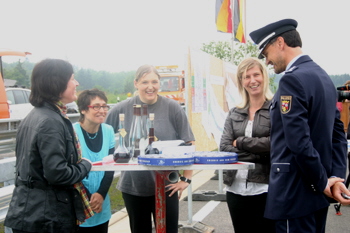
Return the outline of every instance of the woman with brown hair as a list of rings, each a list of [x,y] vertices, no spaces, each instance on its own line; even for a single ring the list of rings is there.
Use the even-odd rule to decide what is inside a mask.
[[[16,184],[5,221],[5,226],[12,228],[14,233],[38,232],[53,233],[76,232],[77,226],[93,215],[81,181],[86,177],[92,166],[90,161],[81,157],[80,146],[73,129],[72,124],[66,115],[66,104],[76,100],[76,88],[79,84],[74,78],[72,64],[59,59],[45,59],[35,65],[31,78],[31,86],[30,103],[35,107],[21,123],[18,129],[16,137]]]
[[[147,65],[143,65],[137,70],[134,84],[138,92],[138,95],[123,101],[114,106],[108,114],[106,122],[114,127],[115,132],[118,132],[119,117],[119,113],[125,113],[125,128],[129,135],[132,122],[133,110],[133,104],[147,104],[149,113],[155,113],[155,125],[154,129],[155,135],[159,140],[182,140],[186,142],[194,142],[194,137],[185,113],[179,104],[174,100],[158,95],[160,84],[160,77],[157,70],[153,66]],[[152,226],[151,215],[155,220],[155,176],[154,171],[126,171],[121,173],[117,188],[122,191],[124,202],[129,215],[131,232],[134,233],[152,233]],[[180,181],[177,183],[167,185],[166,201],[166,232],[171,233],[178,232],[178,219],[179,203],[178,199],[184,189],[188,187],[192,175],[192,171],[188,170],[184,172],[185,181]]]

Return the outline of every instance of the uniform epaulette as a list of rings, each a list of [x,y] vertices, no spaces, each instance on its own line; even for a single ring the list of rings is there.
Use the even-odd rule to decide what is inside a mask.
[[[288,69],[285,73],[290,73],[299,68],[297,67],[299,66],[292,66],[292,67]]]

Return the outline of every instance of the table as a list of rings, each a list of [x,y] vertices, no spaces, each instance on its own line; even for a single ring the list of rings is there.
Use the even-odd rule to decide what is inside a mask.
[[[142,165],[130,163],[126,164],[119,164],[115,163],[111,164],[103,165],[102,162],[94,162],[91,171],[142,171],[151,170],[156,172],[156,190],[155,194],[156,210],[156,233],[166,233],[165,215],[166,211],[165,198],[165,179],[167,178],[168,172],[166,171],[191,170],[228,170],[255,169],[255,163],[239,162],[231,164],[196,164],[184,166],[156,166]]]

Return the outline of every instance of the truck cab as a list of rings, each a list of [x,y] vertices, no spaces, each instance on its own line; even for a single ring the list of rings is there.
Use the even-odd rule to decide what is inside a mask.
[[[21,56],[25,57],[27,55],[31,53],[27,52],[24,52],[8,50],[0,50],[0,119],[9,118],[10,118],[10,109],[9,104],[6,93],[6,89],[5,89],[3,73],[2,58],[4,56]]]
[[[165,97],[173,99],[182,105],[185,105],[185,90],[184,71],[178,71],[178,66],[174,65],[169,65],[171,66],[157,66],[155,67],[160,75],[160,88],[158,94]]]

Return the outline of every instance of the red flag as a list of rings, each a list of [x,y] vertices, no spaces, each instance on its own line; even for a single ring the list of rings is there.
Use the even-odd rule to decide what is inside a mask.
[[[232,33],[232,20],[234,24],[233,26],[234,39],[239,42],[244,43],[246,42],[245,37],[245,33],[243,21],[244,21],[245,7],[245,0],[233,0],[233,21],[232,18],[232,11],[231,0],[216,0],[216,25],[218,31],[228,33]]]

